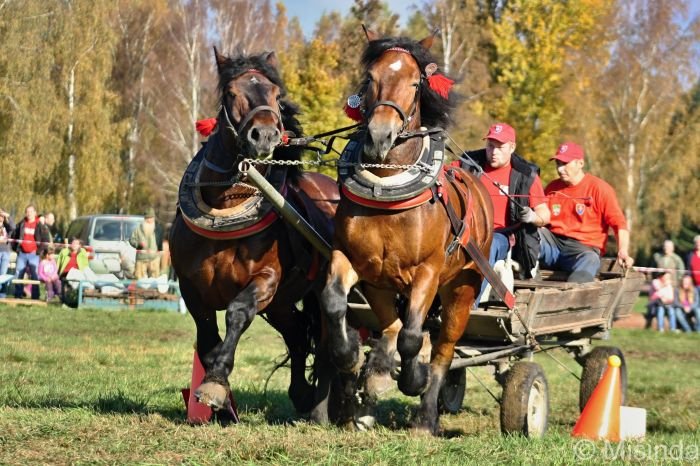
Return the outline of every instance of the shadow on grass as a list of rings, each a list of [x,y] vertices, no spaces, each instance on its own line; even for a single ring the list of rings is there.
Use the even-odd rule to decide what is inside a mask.
[[[145,394],[131,393],[121,389],[116,391],[99,395],[94,400],[81,400],[73,398],[51,395],[24,400],[20,392],[16,392],[0,402],[0,406],[27,409],[57,409],[61,410],[82,409],[101,414],[125,414],[146,415],[157,414],[174,423],[186,423],[186,409],[184,400],[181,394],[181,387],[170,386]],[[268,390],[266,394],[256,390],[236,389],[233,394],[241,418],[247,415],[263,414],[269,424],[291,423],[295,420],[302,419],[295,411],[286,393],[280,390]],[[168,401],[162,403],[163,395],[171,394],[176,400],[175,404]],[[160,398],[157,402],[151,401],[155,398]]]

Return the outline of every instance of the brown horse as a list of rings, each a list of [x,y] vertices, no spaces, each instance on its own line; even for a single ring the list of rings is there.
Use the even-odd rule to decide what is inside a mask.
[[[470,240],[487,256],[492,236],[493,213],[490,198],[478,179],[458,168],[442,166],[443,151],[429,148],[441,141],[440,129],[447,125],[454,102],[453,96],[436,92],[430,79],[438,69],[428,51],[433,41],[433,35],[419,42],[404,38],[378,38],[373,32],[365,30],[369,42],[361,60],[366,70],[359,101],[365,127],[356,140],[357,157],[343,155],[348,164],[339,166],[339,175],[343,183],[341,200],[336,215],[332,257],[325,289],[320,300],[328,319],[332,360],[342,373],[357,376],[362,357],[356,332],[345,319],[357,322],[358,318],[347,311],[347,295],[358,282],[372,309],[375,330],[383,335],[373,349],[365,368],[361,390],[371,396],[387,386],[396,349],[402,359],[397,385],[403,393],[412,396],[421,395],[421,403],[412,424],[415,428],[436,433],[438,429],[438,394],[452,360],[455,344],[464,332],[473,302],[482,282],[482,275],[463,246]],[[424,343],[423,324],[437,294],[442,304],[440,333],[432,349],[430,364],[421,362],[419,355]],[[397,292],[406,302],[405,310],[397,310]],[[418,169],[419,176],[409,175]],[[353,422],[347,416],[342,422]]]
[[[178,276],[182,295],[197,327],[197,350],[206,372],[203,382],[195,394],[199,401],[219,411],[220,419],[227,420],[230,388],[228,380],[234,366],[234,355],[241,336],[258,313],[265,313],[268,321],[284,338],[291,359],[291,380],[288,393],[296,409],[301,413],[310,412],[316,421],[326,421],[325,394],[330,379],[325,378],[319,356],[315,360],[316,382],[325,387],[319,396],[306,376],[306,359],[319,343],[321,319],[317,296],[322,288],[326,265],[323,260],[301,236],[283,222],[254,188],[246,183],[237,166],[245,158],[258,160],[272,153],[272,160],[264,164],[253,163],[304,217],[330,239],[332,221],[338,198],[337,185],[333,180],[320,174],[302,173],[294,166],[275,164],[279,160],[300,160],[301,149],[282,144],[289,131],[301,136],[296,107],[285,99],[285,89],[277,71],[274,53],[230,58],[221,55],[215,50],[221,97],[221,106],[216,130],[190,164],[180,187],[179,208],[170,233],[172,264]],[[216,311],[225,309],[226,334],[223,340],[219,337]],[[303,311],[297,310],[295,303],[303,300]]]

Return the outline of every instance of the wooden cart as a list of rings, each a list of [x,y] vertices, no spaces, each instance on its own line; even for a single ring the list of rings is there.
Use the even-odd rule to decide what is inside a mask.
[[[501,304],[493,303],[472,311],[467,328],[455,351],[455,356],[446,382],[441,392],[440,401],[443,411],[454,413],[461,408],[466,388],[466,367],[493,365],[496,380],[504,387],[500,402],[501,412],[501,428],[504,433],[518,432],[530,436],[540,436],[546,431],[549,407],[546,377],[541,366],[531,360],[534,353],[558,347],[567,350],[583,368],[580,384],[579,405],[583,408],[607,366],[607,357],[614,354],[622,358],[621,375],[624,402],[627,377],[624,356],[619,348],[612,346],[592,347],[592,339],[607,340],[613,321],[629,314],[646,279],[642,274],[634,271],[623,272],[613,259],[604,259],[596,281],[588,283],[569,283],[561,272],[542,271],[540,280],[515,280],[516,305],[512,310]],[[427,328],[433,339],[438,335],[434,324],[429,322]]]

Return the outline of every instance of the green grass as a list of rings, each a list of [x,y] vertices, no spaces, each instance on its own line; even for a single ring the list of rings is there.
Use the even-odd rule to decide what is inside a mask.
[[[535,355],[547,375],[550,391],[550,424],[547,436],[537,440],[501,436],[499,429],[499,406],[469,373],[468,390],[462,413],[442,416],[443,437],[413,437],[406,428],[417,399],[404,397],[395,389],[379,403],[379,428],[363,433],[348,432],[332,427],[311,425],[297,418],[286,394],[288,369],[279,370],[272,376],[267,393],[263,392],[264,382],[284,351],[281,340],[262,319],[257,319],[243,338],[231,382],[243,423],[223,428],[217,425],[187,426],[180,390],[190,382],[194,325],[190,317],[169,313],[145,312],[112,312],[50,308],[0,308],[0,464],[61,464],[84,463],[136,464],[575,464],[586,458],[576,455],[582,444],[568,436],[578,415],[578,381],[545,355]],[[700,337],[695,334],[664,334],[640,330],[613,330],[610,343],[624,350],[629,370],[628,404],[648,409],[648,437],[640,444],[626,444],[623,457],[599,444],[588,462],[598,464],[614,458],[646,464],[681,457],[689,463],[699,463]],[[486,367],[472,370],[497,397],[501,391]],[[564,352],[557,350],[552,355],[579,374],[578,365]]]

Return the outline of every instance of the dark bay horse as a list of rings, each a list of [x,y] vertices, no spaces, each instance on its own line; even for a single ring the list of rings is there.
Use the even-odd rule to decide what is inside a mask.
[[[277,71],[274,53],[231,58],[220,55],[215,49],[221,104],[216,130],[189,166],[180,188],[178,211],[170,233],[172,263],[179,278],[181,292],[197,328],[197,350],[206,372],[205,378],[195,394],[198,400],[219,412],[220,419],[226,420],[230,389],[228,380],[233,368],[236,348],[242,335],[257,314],[264,312],[269,323],[281,333],[288,349],[291,363],[291,380],[288,393],[296,409],[320,422],[327,421],[323,395],[317,396],[314,385],[306,378],[306,360],[320,339],[320,313],[318,298],[325,276],[326,263],[300,235],[287,226],[239,172],[239,162],[248,158],[266,177],[319,231],[330,239],[333,215],[337,206],[338,188],[334,180],[319,174],[301,172],[297,166],[284,166],[274,162],[300,160],[301,149],[284,145],[285,135],[290,131],[301,137],[301,129],[296,117],[297,107],[286,99],[284,86]],[[215,311],[225,309],[226,332],[223,341],[219,335]],[[314,364],[319,385],[324,374],[319,374],[319,364]],[[295,303],[303,299],[303,311],[297,310]],[[257,164],[262,159],[268,160],[267,164]]]
[[[455,344],[464,332],[473,302],[482,282],[482,275],[464,246],[470,240],[487,258],[492,236],[493,213],[490,198],[478,179],[457,167],[443,167],[444,146],[439,151],[430,147],[440,142],[440,129],[448,124],[455,100],[431,81],[438,68],[428,51],[433,41],[433,35],[419,42],[404,38],[380,38],[371,31],[365,30],[369,42],[362,58],[365,76],[358,99],[365,127],[357,138],[357,156],[349,168],[339,166],[339,176],[343,182],[341,199],[336,215],[332,258],[321,304],[328,318],[331,358],[343,375],[356,374],[362,360],[357,333],[345,320],[357,321],[347,310],[347,296],[353,286],[360,285],[374,313],[375,330],[383,335],[370,354],[360,383],[365,394],[385,389],[397,349],[401,359],[398,387],[408,396],[421,395],[421,403],[412,422],[415,429],[436,433],[439,427],[438,394],[452,360]],[[419,357],[424,341],[423,324],[437,294],[442,304],[440,331],[428,364]],[[411,171],[427,166],[411,186]],[[396,295],[402,295],[406,303],[405,310],[398,310]],[[434,180],[427,187],[423,175]]]

